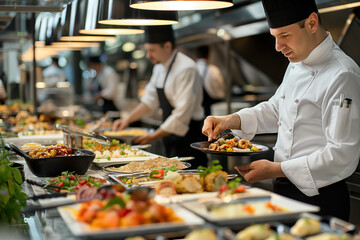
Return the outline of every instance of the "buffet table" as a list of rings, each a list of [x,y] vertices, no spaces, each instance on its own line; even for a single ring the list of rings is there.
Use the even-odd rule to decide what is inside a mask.
[[[29,226],[29,234],[31,239],[72,239],[84,239],[84,237],[77,237],[71,232],[56,208],[39,211],[35,211],[37,212],[25,219]],[[245,226],[253,223],[246,221],[224,221],[212,222],[207,220],[208,216],[202,214],[199,207],[196,206],[191,203],[186,202],[182,205],[184,206],[188,205],[192,207],[198,218],[204,217],[204,223],[200,226],[189,226],[185,229],[169,230],[164,230],[164,232],[151,233],[147,232],[145,236],[141,234],[143,227],[139,227],[140,234],[137,234],[148,239],[183,239],[186,234],[197,228],[208,228],[216,230],[218,239],[236,239],[235,233]],[[299,217],[301,214],[301,209],[315,210],[313,207],[300,204],[292,207],[296,209],[300,207],[299,213],[293,214],[283,218],[279,218],[275,222],[271,216],[263,218],[264,222],[273,223],[289,223],[293,224]],[[92,164],[86,175],[106,178],[110,183],[111,180],[103,169],[94,164]],[[22,185],[24,192],[26,192],[29,197],[40,194],[45,191],[40,187],[31,185],[25,181]],[[12,161],[24,164],[25,178],[28,179],[41,180],[37,177],[29,170],[25,161],[19,157],[17,157]],[[115,234],[101,236],[101,235],[91,237],[91,238],[104,239],[122,239],[126,237],[122,234],[120,238]],[[42,206],[46,201],[42,200],[29,200],[27,205],[37,205],[41,202]],[[292,200],[281,197],[281,201],[285,201],[290,200],[290,208],[292,208],[291,204],[293,204]],[[273,197],[277,197],[276,194],[260,189],[262,191],[272,195]],[[258,220],[255,222],[262,222]]]

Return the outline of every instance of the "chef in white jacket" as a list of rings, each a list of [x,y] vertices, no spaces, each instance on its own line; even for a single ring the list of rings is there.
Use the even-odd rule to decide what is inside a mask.
[[[274,148],[274,162],[263,159],[235,167],[246,180],[251,183],[267,179],[274,178],[274,191],[281,194],[301,201],[320,206],[320,214],[336,216],[348,221],[350,208],[349,193],[345,181],[355,170],[359,162],[360,146],[360,70],[356,63],[343,52],[334,42],[330,33],[325,30],[321,24],[316,5],[314,0],[262,0],[270,30],[276,41],[275,47],[277,51],[282,53],[290,61],[282,83],[272,98],[252,108],[244,109],[234,114],[221,117],[210,116],[204,122],[203,133],[211,140],[217,138],[224,129],[231,129],[241,137],[250,140],[258,133],[278,133],[277,143]]]
[[[130,114],[128,118],[116,120],[113,125],[113,130],[119,130],[138,120],[146,114],[155,109],[161,108],[163,114],[162,123],[156,131],[135,139],[133,143],[142,144],[147,144],[159,139],[163,138],[167,157],[182,156],[194,156],[196,160],[192,165],[206,164],[206,156],[200,152],[192,149],[190,143],[204,140],[201,131],[204,115],[204,111],[201,105],[203,97],[202,90],[202,81],[196,67],[196,63],[189,57],[178,51],[175,47],[175,42],[173,30],[171,26],[154,26],[145,28],[145,48],[147,52],[146,57],[155,64],[151,78],[145,89],[145,94],[142,98],[140,103]]]

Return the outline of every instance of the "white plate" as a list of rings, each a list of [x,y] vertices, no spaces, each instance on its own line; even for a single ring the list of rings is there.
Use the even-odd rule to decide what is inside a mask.
[[[147,155],[148,156],[132,156],[117,158],[111,158],[110,160],[106,159],[97,159],[95,158],[93,162],[94,163],[100,167],[103,167],[116,164],[124,164],[136,161],[141,162],[154,158],[160,157],[160,156],[146,151],[140,150],[139,151],[141,152]]]
[[[184,194],[179,194],[167,197],[164,197],[160,195],[156,195],[155,198],[156,201],[161,204],[178,203],[193,201],[196,201],[200,203],[203,202],[209,201],[216,202],[217,200],[222,201],[217,197],[219,192],[215,191],[217,192],[204,192],[200,193]],[[236,198],[240,198],[269,196],[270,192],[265,191],[261,189],[255,188],[247,188],[246,192],[236,194]]]
[[[263,222],[288,219],[295,217],[302,213],[309,212],[317,212],[320,210],[319,207],[307,204],[294,200],[284,197],[280,195],[263,190],[256,188],[252,188],[252,193],[264,194],[266,193],[271,196],[271,203],[286,209],[290,212],[274,213],[270,215],[263,215],[251,216],[228,218],[223,217],[219,218],[212,215],[207,209],[205,205],[199,201],[184,202],[180,204],[191,211],[202,217],[206,220],[220,225],[248,224],[249,222],[254,223],[259,222]]]
[[[205,224],[204,220],[187,210],[179,206],[174,205],[172,207],[176,214],[186,222],[182,223],[164,223],[150,224],[131,227],[127,227],[110,229],[104,229],[96,230],[90,229],[86,223],[78,222],[73,215],[73,210],[79,208],[80,204],[73,205],[64,207],[59,207],[58,210],[61,216],[73,235],[81,237],[95,237],[99,238],[118,237],[126,237],[150,234],[170,232],[185,230],[197,226],[201,226]]]

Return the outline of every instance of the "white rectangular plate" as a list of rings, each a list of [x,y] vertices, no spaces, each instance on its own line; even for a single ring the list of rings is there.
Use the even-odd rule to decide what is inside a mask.
[[[268,193],[271,197],[271,203],[279,206],[288,210],[289,212],[274,213],[270,215],[264,215],[252,216],[229,218],[221,218],[215,217],[209,212],[204,204],[199,201],[184,202],[180,202],[181,205],[193,212],[202,217],[206,220],[220,225],[248,224],[249,222],[253,223],[289,219],[295,217],[302,213],[307,212],[315,212],[319,211],[319,207],[307,204],[288,198],[284,197],[280,195],[263,190],[257,188],[253,188],[252,191],[253,193],[257,193],[261,195],[261,192]],[[249,195],[245,196],[249,198]]]
[[[100,167],[103,167],[116,164],[126,164],[131,162],[136,161],[142,162],[153,158],[159,157],[160,156],[143,150],[139,150],[148,156],[139,156],[131,157],[113,158],[109,159],[111,160],[105,159],[97,159],[95,158],[93,162],[94,163]]]
[[[172,207],[176,214],[180,217],[186,222],[182,223],[166,223],[150,224],[131,227],[121,227],[113,229],[108,229],[94,230],[90,229],[86,223],[78,222],[73,215],[73,211],[79,208],[80,204],[73,205],[64,207],[59,207],[58,210],[61,216],[73,235],[81,237],[97,237],[95,238],[119,237],[142,236],[146,234],[150,234],[170,232],[185,230],[193,227],[205,225],[205,221],[201,218],[180,206],[174,205]]]
[[[157,202],[162,204],[177,203],[189,202],[196,201],[199,203],[207,201],[213,201],[218,196],[218,192],[201,192],[203,193],[182,194],[175,195],[167,197],[164,197],[160,195],[155,195],[155,199]],[[238,198],[243,198],[263,196],[269,196],[271,193],[258,188],[247,188],[246,192],[242,193],[239,193],[235,196]]]

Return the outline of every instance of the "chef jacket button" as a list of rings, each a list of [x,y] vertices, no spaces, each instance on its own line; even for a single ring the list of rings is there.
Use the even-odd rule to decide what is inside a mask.
[[[289,129],[289,132],[292,132],[292,129]]]
[[[297,99],[296,98],[295,103],[299,103],[299,99]]]
[[[285,99],[285,95],[282,95],[281,98],[284,99]]]
[[[294,67],[296,66],[292,66],[292,69],[296,68]]]
[[[281,127],[281,122],[280,121],[277,123],[279,127],[280,125]]]
[[[315,72],[311,72],[311,75],[314,76],[315,74]]]
[[[286,153],[285,158],[289,158],[289,155],[287,154]]]

